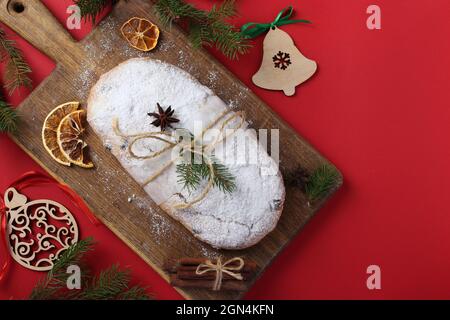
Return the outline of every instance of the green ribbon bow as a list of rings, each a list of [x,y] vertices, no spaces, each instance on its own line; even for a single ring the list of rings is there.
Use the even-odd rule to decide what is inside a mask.
[[[244,37],[248,39],[254,38],[276,27],[288,24],[299,23],[311,23],[310,21],[301,19],[295,20],[289,20],[293,12],[293,6],[288,7],[281,10],[275,19],[272,23],[257,23],[251,22],[246,24],[241,27],[241,32]]]

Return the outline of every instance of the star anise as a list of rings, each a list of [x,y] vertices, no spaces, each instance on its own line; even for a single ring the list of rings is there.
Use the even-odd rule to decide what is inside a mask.
[[[153,113],[148,113],[149,116],[156,118],[151,124],[157,127],[161,127],[161,131],[163,131],[168,127],[172,128],[171,123],[176,123],[180,120],[174,117],[173,118],[174,111],[170,106],[165,110],[161,107],[159,103],[157,103],[158,113],[152,112]]]

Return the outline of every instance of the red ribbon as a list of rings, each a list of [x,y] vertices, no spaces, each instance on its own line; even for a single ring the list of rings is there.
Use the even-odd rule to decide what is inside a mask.
[[[65,193],[69,197],[73,204],[79,208],[89,219],[94,225],[98,226],[100,222],[89,209],[81,197],[76,194],[70,187],[62,183],[60,183],[49,177],[39,172],[33,171],[25,173],[19,178],[10,184],[10,187],[5,189],[14,188],[19,191],[28,187],[39,184],[55,185]],[[3,200],[3,195],[0,194],[0,244],[4,252],[6,252],[7,256],[0,270],[0,281],[4,278],[11,262],[11,257],[9,251],[9,246],[7,238],[7,230],[6,207]]]

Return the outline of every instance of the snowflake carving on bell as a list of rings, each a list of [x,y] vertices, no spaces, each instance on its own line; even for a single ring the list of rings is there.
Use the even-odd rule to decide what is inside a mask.
[[[290,55],[291,54],[280,51],[277,54],[272,57],[272,59],[274,63],[275,68],[279,68],[283,70],[286,70],[288,66],[292,64],[291,60],[290,59]]]
[[[19,193],[15,188],[10,188],[5,192],[4,201],[6,207],[7,227],[7,238],[10,249],[10,253],[14,260],[26,268],[37,271],[48,271],[53,267],[53,263],[60,255],[65,250],[70,246],[78,241],[78,227],[76,222],[70,211],[60,204],[54,201],[48,200],[37,200],[28,202],[26,196]]]

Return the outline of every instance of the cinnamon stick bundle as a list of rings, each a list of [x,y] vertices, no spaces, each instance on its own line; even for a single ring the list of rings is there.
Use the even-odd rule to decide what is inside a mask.
[[[196,270],[200,264],[204,264],[209,259],[203,258],[184,258],[177,260],[169,260],[165,263],[164,268],[170,275],[170,281],[171,285],[179,287],[188,287],[212,289],[217,276],[217,271],[213,270],[200,274],[196,274]],[[244,260],[244,265],[241,270],[233,271],[233,273],[240,274],[244,280],[237,280],[231,275],[225,272],[222,272],[221,290],[232,291],[247,291],[249,282],[255,274],[258,268],[255,262],[248,260]],[[217,260],[211,260],[212,264],[217,264]],[[229,266],[234,266],[234,264],[230,264]],[[225,259],[222,264],[226,263]]]

